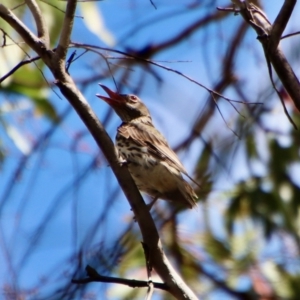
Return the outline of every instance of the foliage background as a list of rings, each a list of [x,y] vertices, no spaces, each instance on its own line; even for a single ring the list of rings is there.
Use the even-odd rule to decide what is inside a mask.
[[[218,11],[215,7],[231,5],[226,1],[179,1],[155,0],[155,7],[148,1],[116,1],[80,2],[71,41],[122,51],[152,60],[156,65],[134,60],[109,50],[86,51],[78,46],[69,50],[69,56],[76,49],[76,59],[68,70],[113,138],[120,121],[105,103],[101,103],[94,95],[99,92],[98,81],[114,89],[114,79],[121,92],[138,94],[149,107],[156,125],[164,134],[189,171],[202,186],[198,193],[200,197],[198,210],[175,213],[171,205],[160,200],[152,212],[168,256],[191,288],[204,299],[296,299],[299,294],[299,133],[293,129],[284,114],[279,100],[271,86],[263,52],[254,32],[240,16]],[[0,199],[1,287],[3,299],[137,299],[145,296],[145,291],[115,285],[94,283],[84,286],[70,284],[71,278],[84,278],[84,268],[88,263],[98,270],[100,274],[147,280],[144,257],[140,243],[141,237],[129,207],[107,163],[78,117],[58,92],[52,77],[43,64],[38,61],[25,65],[0,84],[0,152],[1,164]],[[0,20],[0,26],[8,35],[5,46],[0,49],[0,76],[4,75],[22,60],[34,55],[25,44],[16,44],[21,40],[4,21]],[[65,3],[57,1],[45,2],[38,2],[45,15],[54,48],[63,19]],[[299,38],[295,36],[282,42],[283,49],[298,76]],[[34,24],[29,12],[20,1],[2,1],[9,7],[32,29]],[[260,1],[269,18],[273,21],[283,1]],[[290,99],[281,89],[288,109],[299,128],[299,112],[295,111]],[[286,31],[290,33],[298,30],[297,16],[298,4]],[[188,78],[223,94],[229,101],[211,96],[209,92]],[[156,291],[155,299],[168,298],[164,293]]]

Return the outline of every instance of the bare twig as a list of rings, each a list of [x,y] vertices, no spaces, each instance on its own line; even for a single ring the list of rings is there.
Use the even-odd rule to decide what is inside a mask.
[[[193,22],[186,28],[185,28],[180,32],[174,36],[172,36],[159,44],[155,45],[152,44],[147,47],[145,47],[146,51],[145,50],[141,51],[140,56],[137,50],[136,52],[137,56],[143,57],[147,58],[153,56],[160,51],[164,49],[164,50],[173,46],[179,43],[180,41],[185,40],[200,28],[206,26],[211,23],[211,22],[220,20],[224,18],[224,14],[221,13],[217,11],[214,12],[210,14],[205,14],[204,18],[201,18],[195,22]]]
[[[45,45],[46,48],[50,47],[49,46],[50,41],[49,36],[48,29],[45,23],[45,21],[42,15],[42,13],[40,9],[35,0],[25,0],[25,1],[31,12],[35,20],[36,25],[37,29],[37,35]]]
[[[87,271],[88,278],[80,279],[72,279],[72,283],[83,284],[89,283],[92,282],[99,282],[114,283],[126,285],[133,288],[137,288],[148,287],[148,282],[146,281],[136,280],[132,280],[121,278],[105,276],[101,275],[93,268],[89,266],[86,267],[86,273]],[[155,288],[167,291],[169,290],[169,287],[165,284],[163,283],[153,282],[154,288]]]
[[[40,57],[38,56],[24,60],[19,63],[14,67],[6,74],[1,77],[0,80],[0,85],[1,83],[2,82],[13,74],[20,68],[25,65],[33,62],[40,59]]]
[[[3,34],[3,42],[1,46],[1,47],[5,47],[6,45],[6,38],[7,34],[1,27],[0,30]]]
[[[152,281],[148,281],[148,286],[146,298],[145,300],[151,300],[154,290],[155,286],[153,282]]]
[[[230,46],[225,57],[223,58],[222,67],[223,65],[222,73],[223,75],[220,81],[215,84],[213,90],[216,91],[220,94],[230,85],[235,82],[233,74],[234,59],[236,58],[236,54],[242,41],[245,36],[245,33],[247,29],[247,24],[241,24],[236,34],[229,43]],[[194,139],[199,138],[204,144],[208,144],[205,140],[201,135],[202,132],[207,123],[210,119],[216,108],[216,106],[212,101],[208,102],[207,100],[207,104],[194,123],[191,130],[189,135],[174,149],[179,150],[189,145]],[[211,152],[213,158],[221,165],[222,165],[221,161],[217,155],[215,154],[213,148]],[[214,99],[218,100],[219,96],[211,92],[210,95],[215,95]],[[241,102],[239,103],[249,103],[247,102]],[[260,102],[255,104],[261,104]]]
[[[113,75],[113,73],[111,69],[110,65],[106,57],[101,53],[99,53],[102,57],[106,64],[112,79],[113,79],[113,81],[117,91],[119,90],[119,88]]]
[[[15,45],[20,48],[23,53],[28,57],[28,60],[23,61],[21,62],[5,75],[1,78],[0,79],[0,83],[2,82],[11,75],[15,72],[22,66],[25,64],[33,62],[41,74],[41,75],[45,81],[53,91],[56,95],[57,94],[55,90],[53,90],[46,78],[41,67],[36,64],[35,61],[39,59],[39,56],[33,58],[32,59],[27,51],[26,47],[23,47],[10,36],[5,32],[5,34],[14,44]],[[44,50],[46,49],[43,44],[41,44],[41,48]],[[54,51],[55,51],[55,49],[51,50]],[[0,8],[1,10],[1,6]]]
[[[150,0],[151,5],[156,9],[157,9],[156,5],[155,4],[152,0]]]
[[[74,51],[73,51],[69,58],[68,58],[66,66],[66,70],[69,74],[69,69],[72,63],[75,59],[74,58],[76,54],[76,50]]]
[[[226,126],[233,134],[239,138],[238,134],[231,128],[230,127],[228,123],[226,121],[218,105],[217,100],[216,98],[215,100],[214,94],[211,94],[212,98],[219,113],[222,119],[226,125]]]
[[[76,9],[76,5],[77,1],[75,0],[70,0],[67,2],[67,6],[65,15],[63,25],[61,32],[57,49],[55,56],[58,63],[61,64],[65,60],[67,52],[70,42],[70,38],[73,26],[74,18]],[[59,66],[62,67],[64,66]]]
[[[159,67],[163,69],[177,74],[183,77],[199,86],[203,88],[211,94],[213,94],[229,102],[233,102],[250,105],[251,104],[261,104],[263,103],[253,102],[250,103],[246,102],[237,100],[233,100],[219,93],[218,92],[207,87],[196,80],[181,72],[172,68],[170,68],[157,62],[153,61],[152,60],[133,55],[129,53],[113,49],[102,47],[97,46],[95,45],[72,42],[72,45],[79,48],[88,49],[92,49],[90,50],[96,52],[94,49],[96,49],[113,52],[116,53],[135,59],[135,60],[150,64]],[[98,54],[102,55],[99,51]]]
[[[18,180],[23,174],[22,172],[25,170],[25,167],[29,160],[31,156],[29,155],[23,155],[14,171],[13,170],[12,175],[9,179],[7,185],[6,183],[6,188],[3,188],[3,191],[0,197],[0,216],[1,214],[3,209],[7,202],[10,198],[9,198],[13,190],[13,188]],[[63,111],[57,118],[57,123],[53,124],[52,125],[52,126],[41,135],[37,142],[33,145],[31,150],[31,154],[37,153],[51,136],[55,133],[58,128],[58,126],[57,125],[64,121],[66,117],[70,114],[70,107],[69,107]]]
[[[48,2],[44,0],[40,0],[40,2],[42,2],[50,6],[51,7],[52,7],[61,12],[65,14],[65,11],[56,6],[51,3]]]
[[[298,31],[293,33],[287,34],[281,37],[281,40],[285,39],[292,36],[299,35],[300,33],[300,31]]]
[[[43,57],[44,62],[45,62],[48,66],[50,62],[51,53],[46,53],[48,49],[44,47],[44,45],[40,43],[40,39],[30,31],[27,27],[12,11],[7,8],[2,4],[0,4],[0,17],[3,19],[15,29],[24,40],[30,48],[31,47],[39,56]]]
[[[297,126],[290,115],[285,105],[284,100],[281,94],[277,88],[273,78],[271,65],[267,57],[268,70],[270,79],[273,87],[277,94],[280,100],[284,110],[284,112],[290,122],[296,130],[298,129]]]
[[[144,252],[146,264],[147,273],[148,281],[148,286],[146,300],[150,300],[152,297],[152,296],[154,289],[155,286],[152,280],[151,274],[152,270],[152,265],[149,250],[146,244],[142,242],[142,244]]]

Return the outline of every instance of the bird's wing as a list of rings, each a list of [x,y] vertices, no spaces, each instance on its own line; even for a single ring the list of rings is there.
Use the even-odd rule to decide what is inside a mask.
[[[149,125],[141,124],[131,124],[127,123],[122,125],[118,129],[118,133],[127,139],[132,139],[137,145],[148,148],[150,154],[159,159],[165,160],[169,163],[175,168],[179,171],[188,176],[187,172],[174,151],[170,148],[166,140],[158,130],[154,127]]]
[[[165,160],[169,163],[176,169],[184,174],[199,187],[201,187],[187,172],[182,164],[179,159],[176,153],[171,149],[166,140],[163,136],[154,126],[148,125],[142,123],[138,124],[132,123],[123,123],[118,129],[118,133],[122,136],[127,139],[131,139],[138,145],[148,148],[150,154],[159,159]]]

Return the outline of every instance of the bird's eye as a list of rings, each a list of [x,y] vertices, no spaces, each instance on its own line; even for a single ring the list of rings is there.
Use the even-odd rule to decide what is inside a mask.
[[[137,96],[133,95],[129,95],[131,96],[129,97],[131,101],[136,102],[137,102],[138,99]]]

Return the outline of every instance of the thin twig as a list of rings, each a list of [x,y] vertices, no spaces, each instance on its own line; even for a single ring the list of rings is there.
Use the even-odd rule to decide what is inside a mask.
[[[221,115],[221,117],[226,125],[226,126],[233,134],[239,138],[238,134],[232,129],[230,127],[226,121],[221,111],[215,98],[214,99],[214,94],[211,94],[212,98],[213,99],[217,109],[218,110],[220,115]]]
[[[41,57],[37,56],[29,59],[24,60],[19,63],[14,67],[6,74],[0,78],[0,84],[6,79],[13,74],[20,68],[25,65],[40,59],[40,58]]]
[[[145,300],[151,300],[154,290],[155,287],[153,281],[148,281],[148,286],[146,298]]]
[[[156,5],[154,4],[153,0],[150,0],[151,5],[156,9],[157,9]]]
[[[101,275],[93,268],[89,266],[86,267],[86,273],[87,271],[88,278],[80,279],[72,279],[72,283],[83,284],[84,284],[92,282],[99,282],[114,283],[126,285],[130,287],[135,288],[148,287],[148,282],[146,281],[136,280],[132,280],[121,278],[105,276]],[[169,287],[165,284],[163,283],[153,282],[154,287],[163,290],[168,291]]]
[[[282,36],[281,39],[282,40],[292,36],[299,35],[300,33],[300,31],[298,31],[296,32]]]
[[[40,39],[28,29],[26,25],[10,10],[7,7],[0,3],[0,17],[3,19],[14,28],[23,39],[27,45],[33,49],[38,55],[43,57],[44,61],[47,65],[50,63],[51,57],[51,53],[48,52],[46,56],[45,54],[49,50],[43,46],[40,42]]]
[[[51,3],[48,2],[44,0],[39,0],[39,1],[44,3],[65,14],[65,10],[63,10],[56,6]],[[74,17],[82,19],[84,19],[83,16],[78,15],[74,15]],[[76,1],[79,2],[81,1]]]
[[[118,87],[115,79],[113,75],[113,72],[112,71],[109,63],[105,56],[101,53],[97,53],[101,55],[104,60],[106,64],[112,79],[113,79],[113,81],[117,91],[119,92],[119,87]]]
[[[149,59],[139,57],[122,51],[103,47],[95,46],[95,45],[72,42],[71,44],[76,47],[81,48],[88,49],[89,47],[92,51],[97,52],[93,49],[100,49],[98,50],[108,51],[124,55],[139,61],[145,62],[177,74],[183,77],[199,86],[203,88],[211,94],[213,94],[225,100],[230,102],[234,102],[244,104],[263,104],[260,102],[252,102],[250,103],[242,101],[237,100],[233,100],[209,88],[192,78],[179,71],[158,63]],[[100,54],[100,51],[96,53]]]
[[[298,129],[297,126],[289,114],[289,112],[288,112],[283,98],[281,94],[278,90],[273,79],[272,70],[272,68],[268,57],[266,56],[267,63],[269,75],[272,85],[278,96],[280,100],[284,110],[284,112],[290,122],[296,130]]]
[[[0,79],[0,83],[4,81],[4,80],[15,72],[22,66],[29,63],[33,62],[41,74],[45,81],[49,86],[50,87],[49,83],[46,78],[42,70],[35,62],[35,61],[39,59],[39,56],[32,58],[30,56],[19,44],[15,41],[6,33],[6,36],[8,36],[14,44],[18,46],[21,50],[28,58],[27,60],[21,62],[16,66]],[[54,90],[52,88],[53,92],[57,94]],[[24,62],[26,63],[23,63]]]
[[[241,11],[240,10],[235,8],[236,7],[216,7],[216,9],[220,11],[231,12],[237,13]]]
[[[3,42],[1,46],[2,48],[6,46],[6,39],[7,33],[1,28],[0,27],[0,31],[2,31],[3,35]]]
[[[148,286],[146,300],[150,300],[152,297],[154,290],[154,283],[153,283],[151,275],[152,271],[152,262],[151,264],[149,249],[146,244],[142,242],[146,264],[147,273],[148,281]]]
[[[24,3],[26,2],[23,2],[11,8],[12,11],[26,4]]]
[[[75,52],[74,50],[68,59],[66,65],[66,70],[69,74],[69,69],[71,65],[74,60],[74,58],[76,54],[76,49]]]

